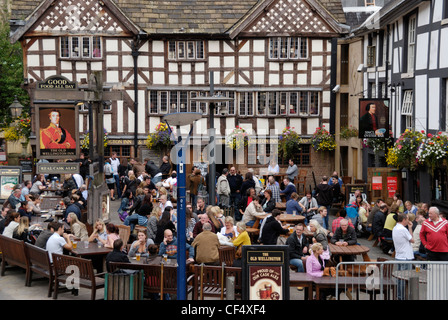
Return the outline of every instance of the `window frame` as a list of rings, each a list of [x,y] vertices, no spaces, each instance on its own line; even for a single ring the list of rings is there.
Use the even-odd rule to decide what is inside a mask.
[[[299,60],[305,60],[309,58],[309,53],[308,38],[304,37],[283,37],[280,36],[276,37],[269,37],[269,53],[268,60],[281,61],[285,61],[290,60],[294,61]]]
[[[205,61],[205,40],[185,40],[181,41],[173,40],[167,40],[167,61]]]
[[[59,59],[82,60],[99,60],[103,59],[102,42],[102,37],[93,35],[91,36],[63,36],[59,37]],[[86,46],[88,51],[88,56],[84,53]],[[99,44],[99,49],[100,50],[96,51],[96,44]],[[74,49],[75,43],[76,42],[77,51]],[[95,52],[99,52],[99,56],[95,56],[96,54]],[[74,55],[74,52],[77,52],[77,55]],[[88,39],[87,43],[84,41]]]

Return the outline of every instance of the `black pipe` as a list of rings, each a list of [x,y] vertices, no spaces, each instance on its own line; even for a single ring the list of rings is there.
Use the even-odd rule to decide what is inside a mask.
[[[140,37],[141,36],[137,35],[137,39],[133,41],[132,46],[132,54],[134,66],[134,158],[137,158],[138,144],[138,55],[139,57],[138,45],[140,41]]]
[[[332,46],[331,55],[331,68],[330,91],[330,129],[329,133],[334,135],[336,130],[335,125],[336,127],[336,93],[332,89],[336,86],[337,78],[337,67],[338,59],[337,54],[338,42],[338,38],[332,38],[331,41]]]

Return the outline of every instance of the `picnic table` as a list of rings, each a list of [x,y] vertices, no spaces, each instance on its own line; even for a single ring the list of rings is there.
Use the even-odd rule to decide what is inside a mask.
[[[367,254],[370,250],[371,249],[366,246],[360,245],[356,245],[340,246],[333,244],[329,243],[329,249],[332,255],[339,255],[340,259],[340,262],[342,262],[342,256],[347,255],[362,255],[365,262],[366,261],[370,261]]]
[[[58,205],[60,205],[61,200],[62,202],[62,197],[60,196],[43,196],[41,200],[41,206],[40,204],[41,210],[51,210],[56,209]]]

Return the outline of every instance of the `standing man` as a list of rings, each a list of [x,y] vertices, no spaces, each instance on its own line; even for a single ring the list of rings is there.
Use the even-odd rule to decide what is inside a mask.
[[[320,206],[324,206],[327,208],[327,212],[330,212],[330,208],[332,203],[333,196],[333,192],[332,187],[328,184],[328,180],[327,176],[323,176],[322,179],[321,183],[316,187],[316,199],[320,208]],[[325,224],[328,229],[329,223],[329,219],[328,215],[327,215],[324,220],[325,220]]]
[[[235,167],[231,167],[230,169],[230,173],[228,174],[227,179],[229,183],[230,189],[230,199],[229,206],[234,208],[234,214],[237,214],[239,202],[241,201],[241,195],[240,191],[243,180],[242,176],[237,173]]]
[[[420,233],[420,237],[421,241],[427,252],[427,256],[428,260],[433,261],[448,261],[448,221],[440,217],[440,213],[438,207],[430,207],[428,212],[429,218],[423,222]]]
[[[412,261],[414,258],[412,244],[414,241],[413,239],[412,222],[410,222],[406,214],[400,213],[398,216],[398,220],[392,232],[392,236],[395,250],[395,259],[398,261]],[[398,280],[398,284],[397,295],[398,300],[404,300],[404,293],[405,281],[402,280]],[[408,264],[398,264],[398,270],[410,270],[410,265]]]
[[[293,159],[289,159],[289,165],[286,171],[286,173],[289,179],[293,182],[298,175],[298,169],[297,165],[294,164]]]
[[[113,170],[113,175],[115,182],[117,190],[117,194],[118,198],[121,198],[122,194],[121,188],[120,185],[119,171],[120,161],[118,157],[117,159],[117,154],[116,152],[112,152],[111,158],[109,159]]]
[[[169,158],[168,156],[164,156],[162,159],[162,163],[159,169],[159,172],[162,173],[162,179],[164,179],[168,178],[171,168],[171,166],[169,162]]]
[[[224,168],[222,172],[222,175],[218,178],[217,185],[217,193],[219,197],[219,206],[222,208],[228,208],[230,203],[230,195],[231,191],[229,183],[227,179],[228,172],[228,168]]]

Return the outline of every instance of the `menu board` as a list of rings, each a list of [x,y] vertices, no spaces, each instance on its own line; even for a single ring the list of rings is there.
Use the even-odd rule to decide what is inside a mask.
[[[0,166],[0,199],[8,199],[12,192],[15,186],[21,183],[22,172],[21,167]]]
[[[289,300],[289,269],[288,246],[279,246],[267,245],[265,246],[243,246],[242,251],[242,256],[243,272],[242,276],[243,284],[243,300]]]

